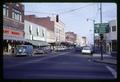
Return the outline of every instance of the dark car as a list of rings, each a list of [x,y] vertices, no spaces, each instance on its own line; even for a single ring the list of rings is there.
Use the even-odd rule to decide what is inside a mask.
[[[31,45],[17,45],[14,51],[15,51],[14,54],[16,56],[28,56],[29,54],[29,56],[33,54],[33,46]]]
[[[83,47],[77,46],[75,48],[75,52],[81,52],[82,48]]]
[[[117,51],[112,51],[111,54],[111,56],[116,57],[117,55]]]

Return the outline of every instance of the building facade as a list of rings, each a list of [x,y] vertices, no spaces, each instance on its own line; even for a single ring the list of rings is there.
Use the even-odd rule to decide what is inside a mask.
[[[54,43],[55,41],[55,35],[53,31],[48,29],[46,29],[47,31],[46,35],[47,33],[47,37],[46,41],[49,43]]]
[[[72,44],[76,43],[76,39],[77,35],[73,32],[65,32],[65,41]]]
[[[109,20],[109,25],[106,35],[106,41],[107,53],[110,54],[112,53],[110,52],[117,51],[117,21],[115,20],[111,20],[110,22]]]
[[[82,37],[81,40],[81,46],[87,46],[86,39],[86,37]]]
[[[76,37],[76,44],[77,46],[81,46],[81,38],[78,34]]]
[[[36,15],[26,15],[27,19],[33,18],[37,18],[35,20],[33,19],[30,21],[34,21],[38,24],[46,28],[47,30],[47,42],[54,46],[56,45],[56,47],[60,47],[61,42],[65,42],[65,36],[64,27],[65,27],[64,23],[60,21],[58,23],[55,19],[55,17],[51,18],[53,17],[38,17],[40,18],[36,17],[34,16]]]
[[[60,19],[59,17],[57,18],[53,16],[51,17],[51,21],[54,21],[54,31],[56,39],[56,42],[61,42],[59,43],[64,42],[65,42],[65,30],[64,32],[65,25]]]
[[[54,31],[57,43],[58,42],[65,42],[65,35],[64,28],[65,26],[63,22],[59,21],[60,22],[55,22],[54,28],[55,27]]]
[[[43,46],[47,45],[47,29],[43,26],[40,25],[36,19],[38,18],[36,17],[31,17],[25,16],[25,26],[24,30],[25,34],[25,39],[32,43],[33,44],[35,44],[37,46]]]
[[[26,20],[25,21],[25,28],[24,26],[25,38],[27,40],[38,41],[39,42],[38,46],[44,46],[44,42],[46,42],[47,36],[47,32],[46,28],[43,27],[39,25]]]
[[[3,50],[4,54],[11,54],[13,50],[16,46],[16,45],[23,44],[24,42],[24,5],[23,5],[20,3],[7,3],[3,4],[3,41],[4,39],[3,43],[3,47],[4,45]]]

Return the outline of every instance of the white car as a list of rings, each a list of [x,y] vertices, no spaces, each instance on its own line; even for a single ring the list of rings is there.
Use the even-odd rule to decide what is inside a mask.
[[[82,54],[92,54],[93,51],[92,51],[91,47],[87,46],[85,47],[83,47],[82,52]]]

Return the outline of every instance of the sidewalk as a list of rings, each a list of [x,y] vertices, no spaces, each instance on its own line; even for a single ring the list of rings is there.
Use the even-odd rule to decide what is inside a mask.
[[[99,54],[94,54],[93,56],[93,60],[94,62],[105,63],[110,64],[117,65],[117,58],[113,57],[110,55],[104,54],[103,56],[103,60],[101,60],[101,55]],[[94,57],[98,56],[97,57],[97,58]]]
[[[7,56],[5,55],[10,56],[12,55],[12,54],[8,52],[3,52],[3,56]]]

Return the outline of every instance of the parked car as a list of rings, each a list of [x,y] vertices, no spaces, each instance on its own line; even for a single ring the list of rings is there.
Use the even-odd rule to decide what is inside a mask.
[[[82,48],[83,47],[77,46],[75,48],[76,53],[77,52],[81,52]]]
[[[32,55],[33,51],[33,46],[31,45],[17,45],[14,51],[15,51],[14,54],[16,56],[25,56]]]
[[[43,54],[48,53],[52,51],[49,47],[45,46],[45,47],[34,48],[34,49],[33,53],[36,54]]]
[[[83,54],[93,54],[93,49],[91,47],[87,46],[85,46],[84,48],[83,46],[82,53]]]
[[[52,49],[47,46],[45,47],[44,48],[44,52],[47,54],[53,51],[52,50]]]
[[[43,48],[34,48],[33,53],[34,54],[44,54],[44,52]]]

